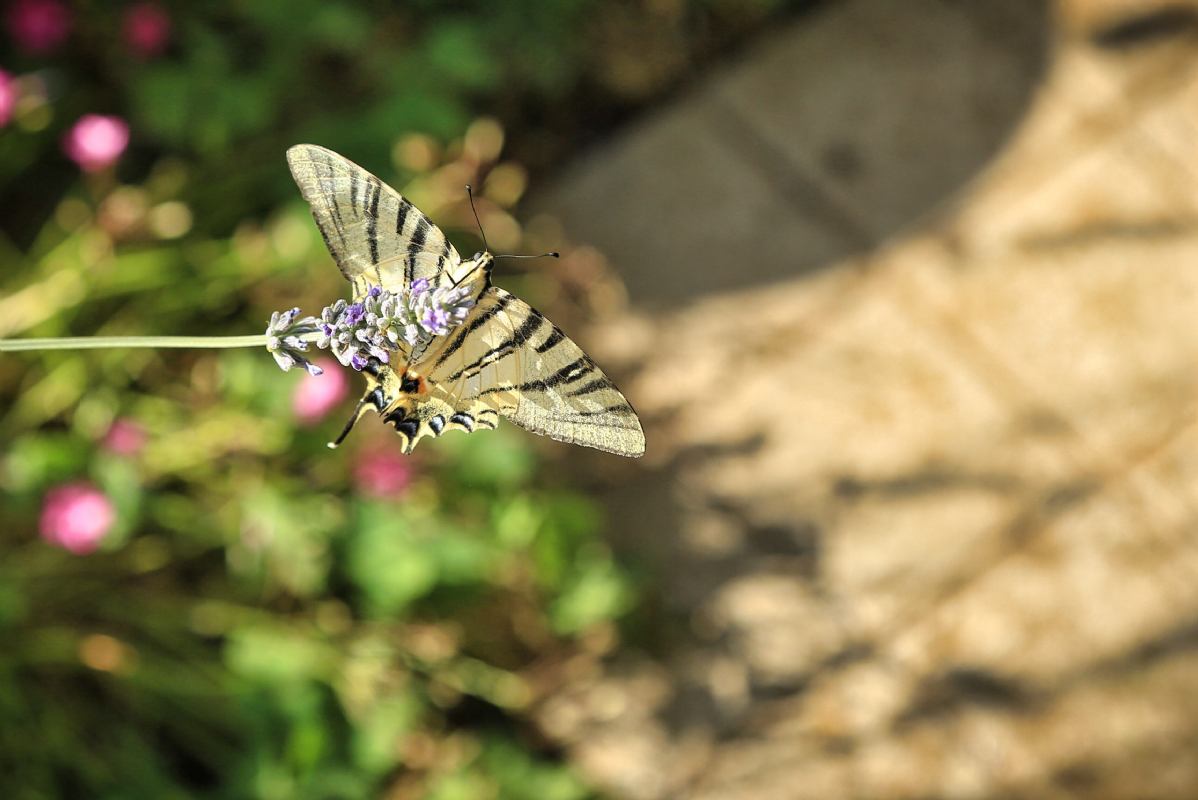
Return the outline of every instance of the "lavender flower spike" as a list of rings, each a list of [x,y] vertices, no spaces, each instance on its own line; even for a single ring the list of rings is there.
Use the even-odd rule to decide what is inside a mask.
[[[308,350],[308,337],[318,331],[318,320],[313,317],[298,318],[300,308],[294,308],[284,312],[273,312],[266,330],[267,348],[271,353],[279,367],[286,372],[298,365],[313,375],[320,375],[323,371],[301,354]]]
[[[390,354],[399,351],[404,347],[414,350],[428,345],[434,337],[445,335],[465,319],[474,303],[466,288],[432,288],[430,281],[424,278],[413,281],[406,291],[393,292],[373,285],[363,298],[351,304],[342,299],[323,310],[319,321],[314,321],[318,331],[317,346],[331,351],[343,365],[360,370],[373,358],[383,363],[390,363]]]

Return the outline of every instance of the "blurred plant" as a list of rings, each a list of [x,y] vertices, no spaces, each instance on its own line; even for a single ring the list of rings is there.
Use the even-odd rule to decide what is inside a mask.
[[[46,541],[78,555],[88,553],[96,549],[112,527],[115,517],[113,506],[104,494],[89,484],[80,482],[52,488],[46,495],[40,519],[39,531]]]
[[[11,75],[0,69],[0,127],[6,126],[11,118],[13,110],[17,100],[17,89],[16,84]]]
[[[555,754],[542,751],[524,713],[551,691],[562,671],[583,669],[619,642],[614,623],[633,603],[633,583],[601,542],[599,509],[538,464],[532,439],[510,430],[445,437],[418,462],[399,460],[381,424],[334,457],[307,422],[335,404],[349,373],[328,367],[319,379],[263,368],[261,353],[237,351],[60,351],[0,357],[0,636],[0,794],[5,797],[504,798],[571,800],[590,794]],[[543,165],[604,127],[626,102],[669,87],[694,54],[776,5],[715,0],[605,5],[593,0],[380,4],[333,0],[95,3],[13,0],[6,5],[0,86],[0,338],[188,334],[200,337],[258,329],[272,308],[320,307],[346,290],[286,172],[281,153],[297,141],[317,141],[370,166],[440,224],[463,253],[477,250],[463,184],[479,186],[478,212],[496,250],[540,252],[562,241],[550,220],[523,227],[512,212],[530,182],[526,164]],[[549,277],[533,267],[519,293],[543,307],[563,295],[563,277],[589,298],[619,298],[597,255],[578,248]],[[504,158],[506,127],[484,110],[518,126],[517,158]]]
[[[147,437],[145,431],[139,423],[127,418],[119,418],[114,421],[102,440],[103,448],[110,452],[122,456],[133,456],[140,452],[145,446]]]
[[[124,41],[136,56],[142,59],[150,59],[162,54],[170,44],[171,20],[166,11],[156,2],[138,2],[126,8],[123,15],[122,30]]]
[[[300,424],[311,425],[324,418],[328,413],[345,399],[349,391],[349,381],[347,376],[332,360],[325,358],[317,358],[314,363],[323,371],[317,375],[305,373],[295,388],[292,398],[292,410]]]
[[[403,494],[411,484],[415,474],[415,470],[412,457],[406,457],[393,450],[382,448],[359,453],[354,468],[354,476],[357,487],[365,496],[377,498],[397,497]]]
[[[92,114],[88,114],[79,119],[69,131],[63,141],[64,152],[85,171],[92,172],[108,167],[116,161],[124,151],[129,141],[129,129],[127,124],[118,117]]]
[[[360,797],[370,796],[582,798],[590,793],[569,769],[539,751],[523,717],[569,664],[603,655],[580,644],[597,627],[608,626],[631,605],[631,583],[596,536],[599,512],[577,493],[544,485],[528,440],[512,430],[446,437],[419,462],[399,456],[382,425],[339,458],[330,456],[321,433],[304,426],[343,399],[351,372],[326,359],[320,377],[274,371],[253,351],[57,351],[0,360],[0,437],[9,444],[0,463],[0,544],[0,632],[19,646],[0,652],[0,790],[13,797],[77,794],[96,796]],[[265,310],[347,291],[300,200],[223,238],[192,231],[179,246],[177,185],[167,162],[140,184],[90,183],[88,193],[69,193],[34,241],[29,268],[0,300],[0,331],[55,336],[83,328],[104,337],[169,329],[221,333],[265,316]],[[479,212],[509,245],[525,236],[508,209],[522,193],[519,166],[499,160],[504,131],[494,120],[480,120],[450,143],[419,139],[431,155],[403,192],[426,204],[450,232],[474,225],[460,186],[470,180],[483,187]],[[68,551],[60,555],[33,536],[40,505],[44,540]],[[408,136],[396,148],[416,149]]]
[[[7,22],[10,33],[20,48],[31,54],[40,54],[52,52],[65,41],[71,29],[72,15],[66,5],[58,0],[14,0],[9,5],[7,11]]]

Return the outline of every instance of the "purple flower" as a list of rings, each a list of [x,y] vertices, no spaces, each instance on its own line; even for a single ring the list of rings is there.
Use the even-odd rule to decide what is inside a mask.
[[[430,333],[434,335],[443,335],[449,331],[448,325],[450,320],[450,316],[443,308],[433,307],[429,307],[425,311],[421,319],[421,325]]]
[[[427,345],[434,336],[445,335],[453,327],[463,321],[474,304],[466,289],[444,288],[433,290],[427,278],[412,282],[408,292],[392,292],[378,286],[371,286],[361,301],[349,304],[343,299],[322,310],[316,347],[330,350],[342,364],[361,371],[372,357],[383,363],[391,363],[391,353],[399,349],[401,343],[414,350]]]
[[[66,5],[58,0],[16,0],[9,5],[7,12],[7,25],[10,33],[20,48],[27,53],[36,54],[47,53],[54,50],[66,39],[71,27],[71,14]]]
[[[123,25],[123,37],[126,43],[139,58],[148,59],[160,55],[166,48],[169,43],[171,30],[171,20],[165,10],[155,2],[140,2],[128,7],[124,12]]]
[[[78,555],[89,553],[96,549],[112,527],[116,519],[115,509],[106,495],[88,483],[79,482],[60,486],[49,491],[44,500],[39,525],[40,534],[48,542]]]
[[[92,172],[105,168],[115,162],[127,147],[129,139],[129,127],[120,117],[89,114],[79,119],[63,139],[65,153],[85,171]]]
[[[284,312],[273,312],[266,330],[266,347],[283,371],[288,371],[296,365],[302,366],[310,375],[320,375],[324,371],[301,354],[308,350],[310,335],[317,332],[317,320],[313,316],[297,319],[300,309],[296,307]]]

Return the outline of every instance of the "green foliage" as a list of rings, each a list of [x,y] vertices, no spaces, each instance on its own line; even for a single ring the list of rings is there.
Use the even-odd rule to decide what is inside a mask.
[[[266,353],[238,351],[84,351],[0,358],[0,681],[0,794],[7,798],[356,798],[376,796],[577,800],[592,793],[556,756],[538,750],[526,715],[558,661],[599,657],[580,638],[619,619],[632,605],[635,588],[598,537],[604,518],[593,502],[548,480],[527,435],[509,428],[428,442],[408,465],[410,486],[378,497],[355,475],[365,460],[393,445],[389,432],[368,418],[338,452],[325,448],[351,401],[314,425],[300,422],[291,409],[300,374],[279,372]],[[389,4],[298,0],[291,2],[169,3],[172,45],[160,58],[136,59],[119,40],[119,19],[105,3],[74,5],[71,46],[46,57],[0,51],[0,67],[22,76],[23,104],[0,137],[0,262],[0,336],[258,333],[272,310],[298,305],[314,311],[346,291],[282,162],[285,146],[307,139],[347,152],[442,211],[450,204],[433,178],[443,162],[457,203],[464,168],[481,187],[492,162],[465,159],[463,137],[481,107],[555,102],[588,68],[582,43],[592,1]],[[38,521],[49,491],[83,480],[112,503],[116,520],[95,553],[74,555],[40,538]],[[59,139],[80,114],[115,113],[129,121],[133,143],[114,170],[79,176],[60,154]],[[406,134],[423,134],[441,161],[412,165],[392,153]],[[132,420],[145,432],[145,444],[123,453],[105,440],[115,420]]]

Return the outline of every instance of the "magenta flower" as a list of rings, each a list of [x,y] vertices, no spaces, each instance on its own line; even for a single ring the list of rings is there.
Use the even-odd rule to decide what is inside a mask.
[[[89,114],[79,119],[64,138],[63,145],[66,154],[85,171],[91,172],[107,167],[117,160],[127,146],[129,139],[129,127],[120,117]]]
[[[12,37],[20,48],[28,53],[36,54],[49,52],[55,49],[66,39],[71,27],[71,13],[67,6],[59,0],[14,0],[7,9],[7,26]]]
[[[78,555],[86,554],[95,550],[114,524],[116,517],[113,505],[102,492],[86,482],[77,482],[56,487],[45,495],[39,526],[41,535],[47,542]]]
[[[114,421],[102,441],[102,446],[107,450],[115,454],[123,456],[134,456],[144,447],[148,436],[142,426],[132,419],[121,418]]]
[[[171,20],[165,10],[155,2],[141,2],[126,8],[123,20],[123,35],[125,42],[138,58],[148,59],[160,55],[166,48],[169,43],[171,30]]]
[[[306,373],[297,385],[292,397],[293,413],[302,424],[313,424],[321,419],[344,399],[348,392],[349,384],[346,374],[336,363],[329,359],[316,359],[315,364],[324,371],[320,374]]]
[[[415,476],[412,460],[391,449],[380,449],[360,454],[353,471],[358,490],[364,494],[378,498],[394,497],[402,495],[411,484]]]
[[[18,94],[16,82],[9,73],[0,69],[0,128],[6,126],[10,120],[17,100]]]

